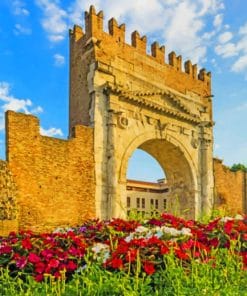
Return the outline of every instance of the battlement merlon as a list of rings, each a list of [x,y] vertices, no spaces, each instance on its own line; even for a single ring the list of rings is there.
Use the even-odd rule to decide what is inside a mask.
[[[95,60],[101,61],[102,56],[108,55],[108,62],[117,56],[123,59],[135,64],[132,60],[136,58],[136,54],[143,56],[142,60],[145,64],[145,60],[150,64],[150,60],[156,62],[157,68],[162,71],[160,66],[164,66],[164,83],[169,85],[169,78],[167,81],[167,76],[172,75],[176,75],[176,79],[182,82],[179,84],[184,85],[184,91],[181,86],[178,90],[183,92],[192,91],[206,97],[211,96],[211,73],[203,69],[197,71],[197,65],[192,65],[191,61],[186,61],[183,68],[182,65],[182,58],[180,55],[176,56],[175,52],[168,53],[168,63],[165,62],[165,47],[156,42],[151,44],[151,54],[147,54],[147,40],[146,36],[141,37],[139,33],[135,30],[131,35],[131,45],[125,42],[125,24],[119,25],[115,18],[111,18],[108,22],[108,32],[103,31],[103,21],[104,17],[102,11],[97,13],[94,6],[90,6],[89,12],[85,12],[85,34],[82,28],[78,26],[74,26],[73,30],[70,30],[70,34],[72,45],[76,44],[81,47],[80,52],[84,53],[87,50],[93,46],[98,50],[95,50]],[[156,73],[157,79],[160,73]]]

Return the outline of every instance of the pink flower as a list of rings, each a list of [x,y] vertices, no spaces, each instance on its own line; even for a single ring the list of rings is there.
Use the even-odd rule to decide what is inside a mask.
[[[24,256],[20,256],[16,261],[16,266],[21,269],[22,269],[26,266],[27,262],[27,258]]]
[[[29,262],[34,263],[36,263],[42,260],[40,258],[37,254],[33,253],[30,253],[28,257]]]

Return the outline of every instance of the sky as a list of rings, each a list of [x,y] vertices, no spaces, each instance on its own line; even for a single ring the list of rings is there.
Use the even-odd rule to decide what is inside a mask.
[[[41,134],[66,139],[68,134],[69,50],[68,30],[75,24],[84,26],[84,11],[89,9],[90,4],[95,5],[97,11],[104,10],[105,31],[108,19],[115,17],[119,23],[126,23],[126,37],[128,43],[132,31],[138,30],[141,35],[147,35],[149,44],[155,41],[165,45],[167,55],[171,50],[182,55],[184,62],[188,59],[202,67],[212,72],[212,84],[214,119],[215,123],[214,132],[214,156],[223,160],[226,165],[230,166],[234,163],[242,163],[247,165],[247,13],[247,0],[124,0],[120,1],[114,0],[1,0],[0,5],[0,159],[5,159],[4,111],[9,110],[34,114],[40,118]],[[153,181],[163,176],[163,172],[153,160],[143,152],[136,151],[130,161],[129,178],[134,178]]]

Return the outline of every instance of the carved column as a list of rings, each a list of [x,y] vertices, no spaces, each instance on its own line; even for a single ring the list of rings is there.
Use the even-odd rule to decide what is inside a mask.
[[[200,133],[199,131],[200,147],[199,161],[200,165],[200,172],[201,194],[201,213],[202,215],[206,214],[207,215],[211,213],[213,206],[213,196],[214,182],[213,178],[212,145],[212,128],[210,122],[201,122],[199,125]]]
[[[200,141],[200,168],[201,190],[201,215],[207,215],[211,213],[213,208],[213,199],[214,185],[213,172],[212,141],[212,127],[210,122],[206,121],[200,123],[199,127],[200,131],[199,135]]]
[[[108,218],[115,216],[116,191],[117,185],[116,163],[115,149],[116,129],[116,115],[114,111],[115,110],[109,109],[108,112],[107,125],[108,129],[107,138],[107,155],[106,153],[107,159],[107,206],[107,214]]]

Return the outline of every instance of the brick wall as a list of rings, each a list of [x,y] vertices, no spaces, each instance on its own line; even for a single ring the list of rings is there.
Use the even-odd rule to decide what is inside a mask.
[[[68,140],[64,140],[42,136],[39,134],[39,121],[35,116],[7,111],[6,116],[7,156],[8,164],[18,188],[19,198],[19,229],[31,229],[35,231],[41,231],[53,229],[57,226],[64,226],[80,224],[83,220],[95,217],[94,184],[93,132],[92,128],[81,126],[74,127],[74,136]]]
[[[229,213],[233,214],[246,212],[247,191],[246,184],[246,176],[247,174],[241,171],[233,172],[218,159],[214,159],[214,166],[215,188],[216,197],[215,200],[215,208],[226,209]]]
[[[14,181],[11,173],[8,166],[7,162],[0,160],[0,235],[4,235],[9,233],[11,231],[17,230],[17,192],[16,185]]]

